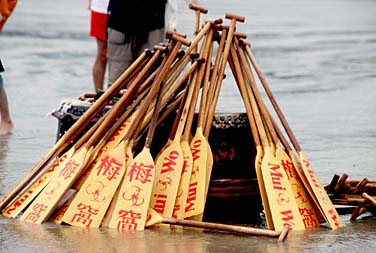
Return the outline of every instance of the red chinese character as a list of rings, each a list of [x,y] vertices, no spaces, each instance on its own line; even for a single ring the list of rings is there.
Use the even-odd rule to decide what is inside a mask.
[[[153,168],[154,170],[154,165],[146,165],[142,163],[141,162],[138,166],[137,163],[133,163],[129,171],[130,181],[137,180],[144,184],[148,182],[151,182],[152,172]]]
[[[68,161],[62,171],[60,172],[59,177],[64,177],[65,181],[66,180],[72,176],[72,174],[74,174],[76,169],[78,168],[79,164],[74,161],[72,159]]]
[[[25,219],[25,221],[29,221],[35,223],[36,223],[39,218],[40,218],[40,214],[45,211],[48,207],[48,206],[41,204],[36,203],[32,208],[32,211],[30,212],[29,213]]]
[[[295,197],[296,199],[300,199],[301,203],[309,202],[308,201],[308,199],[303,195],[304,187],[303,189],[300,185],[296,184],[292,184],[292,185],[294,188],[296,193]]]
[[[87,227],[90,227],[92,220],[91,216],[93,215],[97,215],[99,210],[97,209],[93,209],[90,205],[86,205],[82,203],[81,203],[77,205],[77,209],[79,210],[79,213],[76,213],[73,217],[71,221],[73,222],[77,222],[81,223]]]
[[[119,173],[119,172],[122,167],[122,164],[120,163],[115,159],[112,156],[111,160],[110,158],[107,154],[101,161],[101,163],[98,169],[97,175],[99,176],[100,175],[107,177],[108,180],[110,181],[117,178],[115,177],[120,174]]]
[[[317,227],[319,225],[315,219],[313,219],[313,214],[314,214],[313,210],[312,210],[305,208],[299,208],[299,210],[302,217],[303,215],[303,222],[306,228],[309,227]]]
[[[289,179],[291,178],[295,178],[296,176],[294,169],[293,169],[294,167],[292,162],[288,162],[287,160],[283,160],[282,159],[281,164],[285,171]]]
[[[129,211],[123,209],[119,211],[119,220],[117,228],[120,230],[137,230],[137,224],[138,226],[137,220],[140,220],[141,218],[141,213],[136,213],[131,210]]]
[[[144,202],[145,201],[144,198],[140,199],[140,194],[142,196],[141,191],[143,190],[139,187],[137,186],[133,186],[131,187],[135,190],[133,192],[129,191],[130,193],[127,197],[127,192],[124,192],[122,196],[123,196],[123,199],[127,200],[132,202],[132,206],[141,206]],[[129,195],[129,199],[128,197]]]

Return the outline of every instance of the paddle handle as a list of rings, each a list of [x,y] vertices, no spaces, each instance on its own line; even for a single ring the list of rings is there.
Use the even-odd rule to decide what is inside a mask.
[[[259,133],[257,128],[255,115],[254,115],[251,104],[250,99],[246,90],[244,82],[244,81],[239,80],[242,79],[236,74],[234,77],[239,89],[241,95],[243,100],[247,115],[254,141],[256,147],[261,145],[261,142]],[[236,73],[235,66],[236,63],[233,61],[232,56],[229,60],[230,67],[234,73]]]
[[[212,120],[214,116],[215,107],[217,103],[219,95],[219,91],[221,87],[228,59],[230,52],[230,48],[232,44],[232,40],[234,35],[236,24],[237,21],[243,22],[245,21],[245,17],[234,15],[236,14],[227,13],[225,18],[231,19],[231,22],[229,27],[228,28],[226,39],[224,43],[224,47],[221,62],[219,69],[218,76],[217,80],[215,84],[216,88],[215,87],[216,92],[212,98],[212,105],[207,118],[206,123],[207,134],[204,136],[208,136],[210,131],[210,127],[207,127],[208,122],[212,122]],[[213,26],[222,23],[216,22],[212,22]]]
[[[247,78],[244,80],[248,80],[249,85],[246,85],[246,88],[249,95],[253,95],[266,125],[266,127],[272,138],[274,143],[277,145],[278,141],[278,138],[273,126],[272,120],[269,112],[267,108],[257,87],[251,67],[249,61],[247,61],[246,54],[243,49],[243,48],[239,46],[239,37],[246,37],[246,35],[241,33],[236,33],[234,37],[235,44],[237,47],[237,51],[239,60],[245,72]]]
[[[245,43],[244,46],[245,44],[246,51],[253,66],[265,90],[265,91],[269,98],[280,120],[286,131],[286,132],[290,139],[293,145],[297,152],[300,152],[301,150],[300,146],[282,111],[279,106],[275,99],[271,90],[268,83],[267,83],[266,79],[257,63],[255,58],[251,50],[250,49],[250,44]]]
[[[210,79],[210,84],[211,84],[208,91],[208,97],[207,101],[208,105],[206,109],[205,115],[207,115],[207,117],[204,128],[204,135],[207,139],[208,138],[213,120],[217,99],[219,95],[219,89],[216,80],[217,78],[221,78],[224,76],[223,75],[219,77],[218,73],[220,65],[221,59],[222,54],[223,56],[223,51],[227,35],[227,33],[228,29],[226,29],[222,31],[219,43],[217,50],[217,52],[212,71]],[[214,26],[215,30],[216,26]]]
[[[244,78],[240,65],[239,59],[236,52],[234,45],[232,45],[231,48],[231,59],[233,62],[232,66],[233,65],[236,75],[236,79],[238,82],[239,87],[243,96],[247,97],[249,100],[250,105],[248,106],[250,107],[253,114],[258,131],[261,142],[264,147],[269,147],[269,144],[264,126],[263,120],[262,120],[259,109],[258,107],[253,93],[248,93],[246,88],[245,85]]]
[[[201,99],[198,118],[197,122],[198,122],[197,126],[202,127],[204,122],[206,107],[207,100],[208,84],[209,76],[210,72],[211,56],[213,40],[213,36],[214,30],[210,29],[205,39],[204,47],[202,50],[202,58],[206,59],[206,64],[203,64],[200,68],[200,73],[199,71],[200,78],[197,80],[201,83],[200,86],[202,86],[201,93]]]
[[[243,233],[251,235],[263,236],[274,237],[279,237],[281,233],[273,230],[262,229],[242,226],[230,225],[217,223],[205,222],[196,221],[192,220],[188,220],[168,218],[163,218],[162,223],[174,225],[179,225],[193,227],[213,230],[222,231],[228,232]]]
[[[183,39],[179,36],[174,37],[175,33],[172,38],[175,42],[170,43],[170,47],[172,47],[172,51],[169,54],[162,62],[161,68],[157,75],[156,79],[154,81],[148,97],[150,100],[148,99],[145,101],[149,101],[157,94],[157,99],[156,101],[152,119],[151,120],[146,138],[145,143],[145,148],[150,148],[155,130],[156,126],[157,120],[161,106],[161,101],[163,96],[161,91],[163,90],[163,83],[167,73],[168,73],[170,67],[183,43]]]

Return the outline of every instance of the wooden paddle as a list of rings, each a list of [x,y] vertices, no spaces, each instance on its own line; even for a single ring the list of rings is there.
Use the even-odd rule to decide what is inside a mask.
[[[184,162],[184,155],[180,145],[182,133],[185,125],[187,113],[193,93],[193,89],[187,86],[186,88],[187,92],[186,99],[182,99],[180,109],[180,116],[178,115],[175,122],[177,127],[171,130],[171,135],[172,141],[167,143],[158,156],[156,160],[156,168],[155,181],[152,190],[152,196],[150,202],[150,207],[152,208],[160,214],[167,217],[172,217],[174,210],[176,200]],[[190,74],[196,69],[197,65],[203,62],[196,60],[192,65],[187,73]],[[184,75],[180,82],[185,82],[189,75]]]
[[[280,164],[284,169],[288,177],[294,196],[299,208],[301,217],[305,224],[305,228],[312,227],[316,227],[320,225],[320,223],[317,217],[316,212],[311,203],[311,200],[302,182],[302,181],[297,173],[293,163],[290,158],[280,144],[279,145],[277,134],[270,114],[268,111],[266,106],[263,101],[260,93],[257,87],[251,68],[250,64],[247,60],[246,55],[243,49],[239,44],[238,38],[236,36],[235,41],[237,47],[237,51],[239,56],[240,62],[248,78],[249,84],[248,88],[248,93],[252,93],[256,100],[256,101],[266,125],[274,142],[276,149],[275,155]]]
[[[212,163],[211,159],[208,159],[208,151],[210,157],[211,153],[210,147],[206,141],[206,143],[201,141],[192,140],[191,147],[194,163],[193,173],[197,173],[195,167],[197,163],[195,165],[195,160],[199,162],[198,158],[206,164],[200,163],[205,169],[205,174],[202,176],[198,176],[203,183],[204,188],[198,188],[201,184],[197,182],[196,192],[196,196],[202,196],[204,197],[197,201],[196,206],[198,203],[199,207],[194,209],[200,212],[193,215],[201,214],[197,218],[202,220],[205,203],[206,198],[206,194],[208,187]],[[229,13],[225,15],[226,18],[231,20],[229,30],[226,38],[222,60],[219,71],[219,77],[216,83],[216,88],[218,91],[218,96],[222,81],[222,77],[224,76],[227,60],[229,54],[233,36],[235,30],[236,22],[244,22],[245,18],[241,16],[239,16]],[[214,96],[213,99],[213,104],[216,104],[218,97]],[[201,128],[200,132],[202,133],[202,127],[203,123],[201,121]],[[189,217],[189,213],[186,212],[186,216]],[[187,208],[188,206],[188,201],[187,204],[186,210],[191,210]],[[202,154],[198,155],[199,150]],[[206,110],[204,106],[203,112]],[[191,178],[191,186],[192,184],[192,176]],[[197,171],[200,172],[200,167]],[[192,205],[193,201],[189,204]]]
[[[197,77],[198,73],[198,70],[196,70],[192,78],[191,83],[194,83],[194,93],[190,103],[190,106],[188,112],[185,126],[183,134],[181,141],[181,147],[183,151],[184,158],[182,179],[185,181],[188,186],[188,190],[185,185],[186,192],[185,196],[180,196],[179,199],[183,198],[182,204],[181,202],[178,212],[184,212],[184,218],[186,218],[186,214],[189,210],[191,205],[194,205],[194,200],[196,199],[196,184],[193,182],[191,185],[191,179],[193,175],[193,158],[190,146],[191,128],[195,112],[194,109],[196,107],[198,90],[200,88],[198,82],[196,82]],[[176,214],[180,216],[182,214]],[[189,203],[193,202],[192,204]]]
[[[180,225],[189,227],[193,227],[206,229],[210,230],[226,232],[233,233],[245,234],[259,236],[276,237],[280,237],[282,232],[279,232],[271,230],[257,228],[242,226],[231,225],[225,224],[206,222],[178,219],[164,217],[160,215],[152,209],[149,209],[149,216],[147,221],[146,226],[152,226],[161,223],[175,225]],[[288,227],[287,230],[288,233]]]
[[[307,180],[309,185],[306,185],[306,188],[311,188],[317,201],[318,202],[326,220],[331,228],[334,229],[345,226],[333,205],[325,190],[322,186],[310,164],[310,163],[305,157],[299,144],[279,106],[278,105],[261,70],[257,64],[249,45],[247,45],[246,48],[248,56],[268,96],[279,118],[297,153],[299,154],[302,168],[301,172],[298,168],[298,173],[302,173],[301,178],[305,176]]]
[[[264,209],[264,213],[267,225],[270,230],[274,230],[274,226],[268,198],[266,193],[264,180],[262,174],[261,165],[262,163],[263,151],[260,138],[258,131],[254,114],[251,105],[250,99],[247,91],[244,85],[240,85],[239,77],[236,75],[234,75],[237,84],[246,110],[248,120],[253,137],[254,142],[256,149],[255,164],[255,168],[257,180],[259,188],[260,194]],[[233,62],[230,57],[229,61],[231,69],[235,74],[235,67]]]
[[[194,36],[198,36],[197,35],[199,31],[200,19],[200,14],[202,13],[206,14],[208,13],[208,9],[203,7],[196,4],[190,3],[188,7],[193,10],[195,11],[194,31]]]
[[[173,39],[177,42],[168,56],[163,60],[162,67],[153,84],[146,101],[151,101],[159,89],[156,105],[155,103],[153,119],[151,121],[143,150],[137,155],[128,167],[124,180],[120,188],[119,196],[108,225],[112,228],[116,228],[119,230],[143,230],[145,224],[147,212],[149,205],[154,180],[155,166],[153,158],[150,152],[150,148],[160,108],[163,85],[162,84],[166,74],[177,53],[183,42],[177,35],[175,38],[173,34]],[[145,103],[140,110],[140,115],[144,115],[148,105]]]
[[[198,35],[200,24],[200,17],[201,13],[207,14],[208,10],[208,9],[198,5],[190,3],[188,6],[189,8],[190,9],[195,11],[194,28],[194,29],[193,33],[194,37]],[[196,48],[193,50],[195,51],[198,49]]]
[[[189,160],[186,160],[187,169],[192,170],[190,176],[187,175],[190,179],[187,198],[184,210],[184,216],[185,218],[197,215],[203,212],[203,199],[205,188],[206,172],[205,168],[207,151],[207,144],[206,142],[201,145],[200,140],[197,140],[198,136],[196,136],[195,143],[195,147],[192,147],[193,142],[189,140],[191,133],[191,127],[193,119],[200,88],[204,78],[207,64],[211,65],[206,60],[206,64],[202,64],[193,78],[194,86],[191,103],[188,111],[187,122],[181,144],[185,150],[185,153],[188,159],[192,157],[193,163]],[[210,28],[200,51],[200,57],[204,59],[208,59],[210,46],[212,43],[213,29]],[[187,149],[189,144],[190,150]]]
[[[206,116],[205,114],[207,105],[207,95],[209,87],[209,83],[211,67],[211,61],[213,49],[213,39],[214,29],[211,29],[206,38],[205,45],[203,49],[203,55],[207,60],[202,72],[203,78],[202,83],[201,98],[197,122],[195,135],[194,135],[190,145],[193,158],[193,167],[196,171],[194,181],[197,181],[197,191],[195,208],[191,209],[193,216],[191,219],[202,221],[206,201],[206,197],[208,189],[210,178],[213,162],[213,157],[207,137],[204,136],[203,129]]]
[[[253,94],[248,94],[254,116],[255,116],[256,124],[264,150],[264,155],[262,159],[261,169],[272,217],[275,230],[282,230],[284,226],[289,226],[291,229],[298,230],[306,229],[300,215],[298,207],[286,174],[285,172],[271,152],[270,145],[268,141],[262,119]],[[236,51],[234,44],[231,48],[231,56],[235,69],[235,73],[240,86],[245,90],[245,86],[244,79],[239,60]]]
[[[53,160],[57,156],[61,154],[66,148],[80,133],[103,108],[112,97],[116,94],[122,89],[125,82],[138,67],[145,63],[145,61],[150,55],[150,51],[144,51],[140,56],[115,82],[88,110],[80,119],[76,121],[70,129],[65,133],[48,153],[42,158],[20,182],[14,187],[12,191],[3,198],[0,203],[0,212],[21,193],[20,192],[24,190],[26,186],[33,182],[34,178],[39,174],[40,174],[47,164]]]

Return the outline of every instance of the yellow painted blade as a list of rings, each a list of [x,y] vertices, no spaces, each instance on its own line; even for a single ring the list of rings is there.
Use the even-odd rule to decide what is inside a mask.
[[[52,178],[56,171],[60,170],[60,168],[65,166],[66,163],[71,157],[75,151],[75,149],[71,148],[63,155],[52,164],[50,168],[35,182],[20,196],[9,206],[3,211],[2,215],[6,217],[14,218],[28,206],[30,202],[34,200],[34,199],[44,188],[48,184]]]
[[[174,211],[172,217],[178,219],[183,219],[184,217],[184,212],[188,195],[191,175],[192,171],[193,163],[193,159],[190,147],[188,142],[186,141],[182,141],[181,146],[184,158],[181,177],[177,196],[175,203]]]
[[[299,176],[303,183],[308,193],[311,197],[311,199],[315,204],[314,209],[315,207],[317,217],[318,217],[320,224],[326,221],[324,217],[324,214],[316,198],[315,199],[315,195],[304,174],[301,163],[300,162],[293,151],[291,151],[293,150],[289,151],[290,157],[295,167],[297,172],[298,172]]]
[[[184,156],[178,139],[176,139],[166,148],[165,148],[156,161],[156,169],[154,183],[152,190],[152,195],[150,201],[150,208],[154,209],[156,212],[165,217],[172,217],[175,205],[175,202],[179,186],[184,160]]]
[[[88,228],[95,227],[99,227],[118,186],[123,178],[126,169],[125,164],[124,146],[125,142],[123,141],[114,149],[108,152],[108,154],[103,157],[97,167],[94,168],[76,195],[66,211],[62,219],[65,223],[75,226]]]
[[[145,147],[134,159],[131,164],[127,167],[126,174],[122,183],[119,193],[116,205],[113,212],[109,223],[109,227],[118,229],[119,230],[144,230],[153,184],[155,172],[155,165],[149,149]]]
[[[155,225],[161,223],[163,221],[163,217],[153,209],[151,208],[149,208],[148,211],[148,215],[145,226],[147,226],[146,227]]]
[[[315,195],[315,197],[318,202],[326,220],[332,229],[336,229],[345,225],[342,221],[337,211],[333,205],[332,202],[326,192],[313,170],[309,161],[304,156],[303,152],[299,152],[302,167],[304,174],[310,185]]]
[[[206,180],[205,184],[204,201],[204,207],[205,209],[207,195],[209,188],[210,181],[213,164],[213,156],[212,151],[209,144],[207,146],[207,151],[206,170]],[[203,220],[204,212],[203,210],[203,212],[197,215],[190,217],[190,220],[197,221],[201,221]]]
[[[255,163],[256,173],[259,189],[264,210],[265,218],[269,229],[272,230],[274,229],[274,226],[270,208],[264,182],[261,168],[263,153],[262,147],[260,146],[256,146],[257,154],[256,152]]]
[[[190,180],[189,192],[186,204],[185,213],[185,217],[189,217],[203,213],[205,205],[206,172],[207,159],[208,153],[208,144],[205,138],[202,133],[202,131],[198,129],[196,134],[193,138],[190,145],[193,159],[193,163],[192,172]]]
[[[120,188],[123,183],[124,179],[124,176],[117,189],[109,207],[104,217],[100,226],[104,227],[108,227],[109,225],[110,220],[114,211],[118,199]],[[129,164],[133,161],[132,146],[128,140],[126,140],[124,146],[125,158],[124,156],[125,162],[125,167],[127,168]]]
[[[51,214],[60,200],[64,195],[70,188],[73,183],[79,175],[85,164],[84,163],[86,155],[90,155],[91,149],[88,150],[84,147],[74,154],[66,163],[64,167],[61,167],[59,171],[57,171],[51,180],[48,184],[37,197],[30,205],[23,214],[20,219],[27,222],[39,224],[48,219]]]
[[[272,154],[270,148],[264,146],[264,155],[261,166],[263,178],[273,221],[275,231],[283,231],[284,226],[288,226],[294,230],[304,230],[305,226],[301,218],[297,204],[286,174],[283,168]]]
[[[312,204],[308,193],[302,181],[299,176],[291,159],[283,149],[277,146],[276,153],[276,157],[280,164],[284,169],[287,175],[289,181],[299,209],[301,216],[306,228],[312,227],[316,227],[320,226],[319,220],[315,210]]]

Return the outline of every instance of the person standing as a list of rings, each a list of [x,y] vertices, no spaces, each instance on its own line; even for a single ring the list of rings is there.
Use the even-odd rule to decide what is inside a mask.
[[[164,40],[165,30],[174,30],[176,25],[176,13],[177,7],[176,0],[110,0],[108,10],[109,16],[108,20],[107,55],[109,71],[108,78],[108,86],[112,85],[116,80],[146,48],[152,49],[157,44]]]
[[[7,96],[4,86],[4,83],[1,74],[4,70],[4,68],[0,58],[0,135],[8,134],[12,131],[14,127],[10,114]],[[11,15],[15,8],[18,0],[0,0],[0,32],[1,32],[7,20]]]
[[[12,120],[10,115],[7,97],[4,86],[3,80],[1,74],[4,70],[2,63],[0,58],[0,135],[2,135],[9,134],[13,129],[14,128]]]
[[[107,11],[109,0],[89,0],[89,8],[91,12],[90,25],[90,36],[95,38],[97,45],[97,52],[95,61],[92,69],[92,73],[94,88],[96,92],[102,91],[104,87],[104,79],[106,70],[107,60],[106,51],[107,53],[107,38],[106,34],[107,26],[107,20],[108,18]]]

